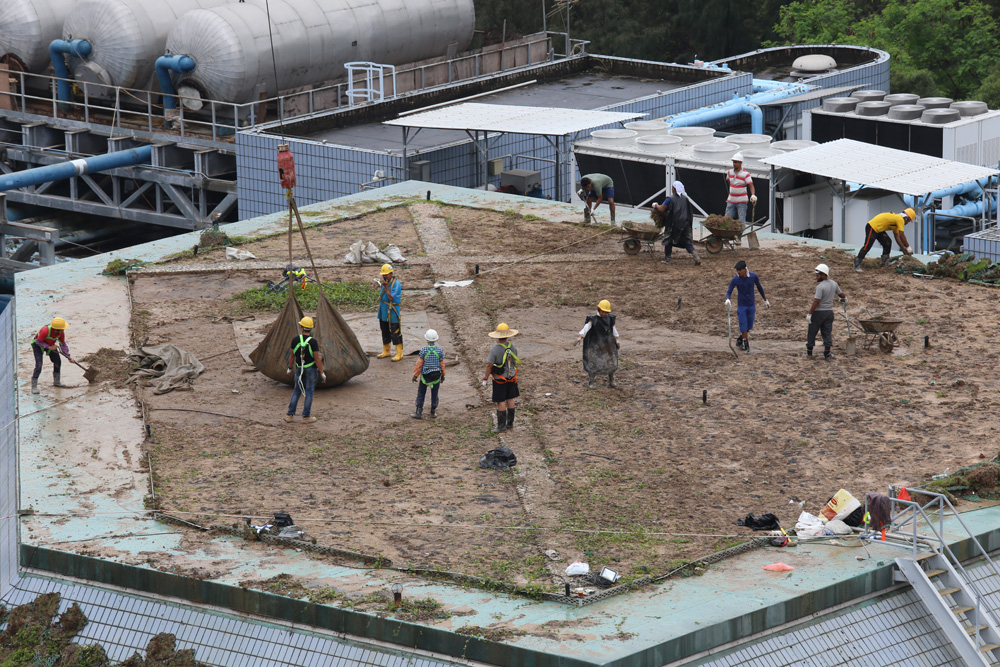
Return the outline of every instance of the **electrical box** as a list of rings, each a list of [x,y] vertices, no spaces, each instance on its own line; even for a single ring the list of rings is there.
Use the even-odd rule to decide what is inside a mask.
[[[409,173],[409,180],[414,180],[418,181],[431,182],[431,162],[426,160],[415,160],[410,162],[408,167]]]
[[[497,176],[503,173],[504,165],[504,159],[502,158],[490,159],[487,164],[488,168],[488,176]]]
[[[501,174],[501,187],[506,186],[512,186],[517,189],[519,193],[524,194],[535,190],[541,188],[541,175],[539,171],[516,169],[506,171]]]
[[[903,205],[898,194],[876,189],[865,189],[850,195],[845,208],[838,196],[832,199],[833,242],[862,246],[865,240],[864,229],[869,220],[882,212],[902,210]],[[908,238],[911,242],[915,245],[916,238]],[[910,235],[911,227],[907,226],[907,234]]]

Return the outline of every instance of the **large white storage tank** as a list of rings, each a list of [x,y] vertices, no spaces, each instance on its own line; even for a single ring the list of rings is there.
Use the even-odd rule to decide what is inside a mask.
[[[34,73],[44,73],[48,68],[50,61],[48,48],[50,43],[61,36],[64,22],[77,0],[0,0],[0,63],[6,63],[8,69],[22,70]]]
[[[182,77],[175,76],[175,85],[196,89],[204,98],[237,103],[256,101],[262,93],[273,96],[283,91],[343,76],[345,62],[362,61],[399,65],[466,49],[472,38],[475,20],[473,0],[303,0],[270,2],[274,51],[273,62],[266,9],[263,0],[249,1],[188,13],[175,23],[167,41],[167,53],[192,57],[196,69]],[[274,61],[280,90],[275,90]]]
[[[224,4],[228,0],[82,0],[76,4],[67,16],[62,31],[63,39],[84,39],[91,43],[93,53],[85,60],[73,56],[68,64],[75,79],[129,88],[150,89],[152,85],[155,59],[162,55],[170,29],[180,16],[193,10],[208,8]]]

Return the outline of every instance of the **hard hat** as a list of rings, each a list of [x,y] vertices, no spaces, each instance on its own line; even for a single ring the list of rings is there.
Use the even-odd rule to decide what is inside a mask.
[[[598,309],[604,312],[609,313],[611,312],[611,303],[607,300],[601,300],[598,305]]]
[[[302,318],[299,322],[300,326],[307,329],[314,329],[314,320],[310,317],[307,316]]]
[[[425,340],[429,342],[434,342],[438,340],[439,336],[435,329],[430,329],[425,332]]]
[[[743,156],[741,152],[737,152],[732,156],[731,160],[734,161],[742,162],[743,160]]]
[[[50,324],[50,328],[58,330],[67,330],[68,326],[67,322],[63,318],[55,317]]]
[[[505,323],[499,323],[494,332],[491,332],[487,335],[494,338],[505,338],[512,337],[518,334],[518,330],[512,329]]]
[[[829,276],[829,268],[826,264],[820,263],[822,264],[817,265],[815,269],[815,273],[821,273]]]
[[[386,275],[390,274],[394,272],[392,265],[387,263],[382,265],[380,272],[381,275]]]
[[[916,214],[913,208],[906,208],[902,213],[908,217],[907,222],[911,222],[915,220]]]

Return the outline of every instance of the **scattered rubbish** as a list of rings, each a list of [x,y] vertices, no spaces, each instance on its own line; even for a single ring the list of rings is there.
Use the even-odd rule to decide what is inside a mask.
[[[479,467],[486,469],[503,470],[508,469],[517,465],[517,458],[513,451],[509,448],[505,446],[488,451],[482,455],[479,462]]]
[[[826,504],[821,511],[821,515],[825,520],[838,519],[842,520],[856,510],[861,507],[861,503],[852,495],[844,489],[840,489]]]
[[[590,571],[588,563],[577,561],[575,561],[567,567],[565,572],[566,576],[576,576],[588,574]]]
[[[553,549],[550,549],[543,552],[549,559],[553,561],[558,561],[562,559],[558,556],[558,552]]]
[[[772,530],[780,528],[777,516],[771,513],[767,513],[755,518],[752,513],[747,515],[744,519],[739,519],[734,523],[739,526],[744,526],[756,531],[763,530]]]
[[[801,512],[794,528],[796,535],[801,538],[815,537],[825,535],[824,523],[820,518],[807,512]]]
[[[770,542],[771,546],[778,547],[784,547],[789,544],[789,539],[787,536],[773,537]]]
[[[236,260],[240,261],[252,259],[256,259],[255,255],[249,251],[227,246],[225,250],[226,260]]]
[[[154,387],[153,393],[157,395],[167,393],[173,390],[190,390],[193,382],[205,369],[202,363],[193,355],[170,343],[156,346],[142,346],[130,353],[130,359],[139,363],[139,367],[128,378],[129,383],[142,381],[144,385],[150,385]]]
[[[292,525],[288,526],[282,527],[277,536],[281,538],[302,540],[305,532],[296,526]]]
[[[397,246],[393,244],[389,244],[382,252],[389,257],[390,260],[394,263],[405,263],[407,260]]]
[[[468,280],[452,281],[439,281],[435,282],[433,286],[434,288],[447,287],[462,287],[470,285],[475,281],[472,279],[466,279]]]
[[[932,480],[938,480],[943,479],[948,477],[950,472],[950,467],[947,467],[943,473],[932,476]]]
[[[241,393],[237,390],[233,389],[232,388],[231,393],[235,394],[239,394]]]
[[[826,523],[825,527],[828,534],[835,535],[853,535],[853,531],[852,528],[842,521],[837,519],[832,519]]]
[[[795,568],[782,562],[776,562],[769,565],[763,566],[762,570],[763,569],[767,571],[778,572],[789,572],[794,570]]]
[[[345,263],[350,264],[377,263],[404,263],[407,261],[397,246],[390,244],[382,251],[373,243],[369,241],[359,240],[351,245],[348,252],[345,256]]]

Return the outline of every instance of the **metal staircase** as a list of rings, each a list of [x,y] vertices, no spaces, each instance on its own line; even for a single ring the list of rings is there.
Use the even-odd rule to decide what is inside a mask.
[[[911,552],[909,556],[896,558],[896,581],[910,583],[967,666],[1000,666],[1000,617],[986,599],[987,589],[967,572],[946,542],[943,532],[944,516],[950,513],[969,535],[974,551],[970,557],[982,557],[994,575],[1000,579],[1000,570],[944,495],[919,489],[908,490],[934,499],[924,505],[908,500],[893,499],[892,525],[895,535],[908,538]],[[929,530],[929,534],[918,533],[918,525]]]

